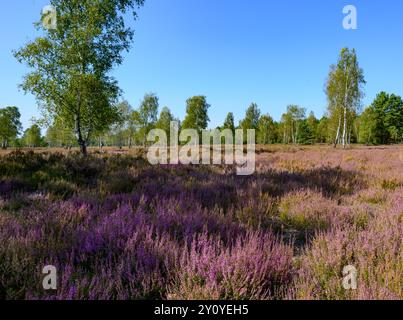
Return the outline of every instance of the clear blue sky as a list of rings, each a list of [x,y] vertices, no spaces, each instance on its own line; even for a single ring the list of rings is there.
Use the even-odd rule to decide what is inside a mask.
[[[145,92],[153,92],[159,95],[161,107],[168,105],[177,117],[184,118],[186,98],[195,95],[206,95],[211,106],[210,112],[211,128],[221,124],[229,110],[235,113],[236,122],[243,117],[245,110],[251,102],[257,102],[263,113],[269,113],[278,120],[288,104],[298,104],[314,112],[318,118],[326,111],[326,97],[324,93],[324,83],[331,63],[335,63],[340,49],[345,46],[356,48],[360,63],[364,70],[367,82],[364,105],[368,105],[380,90],[403,95],[403,1],[399,0],[242,0],[146,0],[146,5],[139,11],[139,18],[134,24],[136,31],[135,41],[123,64],[113,72],[124,92],[124,97],[136,108]],[[8,0],[2,2],[0,13],[0,106],[15,105],[20,108],[24,127],[30,124],[30,118],[40,116],[33,96],[23,94],[17,87],[27,70],[16,62],[11,53],[11,49],[17,49],[37,35],[32,23],[38,20],[41,8],[49,2],[45,0]],[[358,30],[347,31],[342,28],[343,7],[348,4],[356,5],[358,12]]]

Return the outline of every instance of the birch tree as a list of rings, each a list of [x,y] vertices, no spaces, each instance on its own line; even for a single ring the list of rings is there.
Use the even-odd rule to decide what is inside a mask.
[[[83,154],[87,154],[87,146],[93,136],[98,132],[102,132],[117,120],[119,115],[116,104],[120,91],[117,82],[110,74],[114,67],[122,63],[123,59],[122,52],[129,50],[133,37],[134,32],[127,24],[127,14],[132,13],[136,18],[136,9],[143,4],[144,0],[51,0],[50,3],[57,13],[57,19],[54,28],[47,28],[40,21],[36,24],[43,34],[13,54],[22,63],[26,64],[31,70],[24,79],[22,88],[35,96],[49,118],[61,118],[66,125],[75,131],[76,138]],[[46,19],[46,15],[41,18]]]
[[[354,49],[342,48],[337,64],[331,66],[326,85],[326,92],[328,100],[328,111],[333,124],[335,124],[336,128],[334,136],[334,148],[340,143],[345,149],[349,142],[348,134],[351,130],[352,123],[351,116],[357,112],[361,105],[361,101],[364,95],[363,90],[363,86],[365,82],[363,71],[359,66],[357,56]]]

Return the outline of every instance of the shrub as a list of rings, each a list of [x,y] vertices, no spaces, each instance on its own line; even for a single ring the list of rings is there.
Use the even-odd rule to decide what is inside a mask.
[[[245,236],[238,238],[232,246],[226,248],[220,240],[209,238],[207,234],[195,237],[191,245],[190,250],[186,250],[182,256],[173,282],[168,288],[168,298],[173,299],[185,299],[189,300],[202,299],[246,300],[275,299],[280,297],[292,278],[293,273],[291,248],[281,244],[269,234],[249,233]]]

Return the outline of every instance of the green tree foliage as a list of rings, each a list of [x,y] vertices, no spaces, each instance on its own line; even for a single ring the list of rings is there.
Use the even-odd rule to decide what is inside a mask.
[[[211,106],[208,104],[205,96],[195,96],[187,100],[186,116],[182,124],[182,129],[195,129],[199,132],[207,128],[208,124],[210,120],[208,115],[208,111]]]
[[[281,124],[281,128],[283,139],[283,143],[289,144],[290,142],[295,144],[298,143],[300,128],[301,121],[305,118],[306,110],[305,108],[302,108],[296,105],[289,105],[287,108],[287,113],[282,115]]]
[[[403,102],[402,98],[393,94],[389,94],[382,92],[377,95],[374,101],[363,113],[360,118],[360,142],[368,144],[377,144],[398,143],[403,140]]]
[[[133,143],[136,143],[136,134],[139,128],[139,121],[140,117],[138,111],[134,110],[130,107],[131,112],[128,116],[127,122],[128,146],[130,148],[132,147]]]
[[[9,145],[11,141],[16,139],[22,127],[20,120],[21,115],[17,107],[13,106],[0,109],[0,133],[1,145],[3,149],[6,149]]]
[[[360,115],[356,115],[354,120],[353,123],[353,129],[354,139],[355,137],[354,142],[359,143],[360,141],[360,133],[361,121],[361,117]]]
[[[257,141],[260,144],[272,144],[276,142],[277,140],[277,129],[274,121],[271,116],[267,114],[261,116],[258,122],[258,126]]]
[[[257,130],[261,113],[260,109],[256,103],[252,103],[246,111],[245,117],[240,123],[240,127],[245,130],[249,129],[253,129]]]
[[[170,125],[172,121],[176,121],[179,122],[177,118],[176,120],[168,107],[164,107],[161,112],[158,120],[155,127],[158,129],[164,130],[164,132],[166,132],[168,140],[169,142],[170,136]]]
[[[352,125],[353,114],[357,112],[361,104],[361,100],[364,95],[362,87],[365,82],[363,71],[359,66],[357,56],[355,50],[351,50],[347,48],[342,48],[337,64],[331,66],[326,85],[326,92],[328,100],[328,110],[332,127],[334,131],[334,147],[339,143],[346,147],[349,140],[348,136]]]
[[[121,148],[127,144],[131,148],[133,137],[133,133],[131,123],[131,116],[133,109],[127,101],[123,101],[117,104],[118,116],[117,122],[110,127],[106,132],[102,132],[98,134],[98,144],[101,148],[105,144],[109,144],[117,146]]]
[[[317,133],[318,129],[319,121],[315,116],[313,112],[310,112],[310,113],[307,119],[306,118],[307,125],[309,129],[312,134],[312,143],[316,143],[317,141]]]
[[[403,141],[403,101],[401,97],[393,94],[389,96],[387,104],[383,106],[384,123],[388,131],[389,135],[389,142],[400,143]]]
[[[154,94],[146,94],[139,108],[137,116],[138,115],[139,133],[142,137],[142,142],[144,146],[146,144],[147,136],[148,132],[154,128],[158,117],[159,101],[158,97]]]
[[[325,143],[329,141],[329,119],[325,116],[319,120],[319,121],[317,125],[316,134],[316,142],[319,143]]]
[[[41,131],[40,127],[36,124],[33,124],[30,128],[26,129],[22,138],[22,139],[24,146],[32,148],[43,146],[44,142],[44,141],[41,135]]]
[[[246,142],[246,136],[247,138],[246,131],[249,129],[257,130],[255,132],[255,139],[257,138],[259,122],[261,112],[257,104],[256,103],[252,103],[246,111],[245,117],[244,119],[240,121],[239,128],[244,130],[244,142]]]
[[[228,113],[224,122],[222,129],[228,129],[232,131],[234,134],[235,130],[235,123],[234,116],[232,112],[231,112],[229,113]]]
[[[43,29],[43,36],[37,38],[15,53],[16,58],[21,62],[25,62],[33,71],[26,75],[22,87],[25,91],[34,94],[46,113],[51,118],[60,117],[68,127],[75,130],[76,138],[83,154],[87,153],[87,146],[93,134],[103,131],[118,119],[118,111],[116,107],[116,101],[120,92],[116,80],[109,75],[114,66],[121,64],[123,60],[122,52],[129,49],[133,36],[133,30],[126,26],[125,17],[127,13],[132,12],[136,17],[135,8],[143,4],[144,0],[106,0],[102,1],[84,0],[51,0],[51,4],[57,9],[57,29]],[[38,28],[43,28],[42,24],[38,23]]]
[[[314,129],[308,122],[308,119],[304,119],[306,120],[301,120],[299,123],[299,129],[298,140],[297,140],[299,144],[307,145],[314,144],[316,139]]]
[[[319,139],[318,138],[318,132],[319,120],[317,120],[313,112],[311,112],[307,119],[299,120],[299,126],[298,143],[307,145],[311,144],[315,144]]]
[[[383,136],[384,132],[383,123],[378,119],[375,110],[371,107],[367,107],[364,111],[360,117],[360,123],[359,142],[367,144],[381,144],[384,138]]]
[[[65,125],[61,118],[55,118],[52,125],[48,126],[45,137],[44,138],[46,143],[51,147],[71,147],[77,145],[77,140],[72,129]]]
[[[135,110],[131,113],[130,117],[129,122],[130,120],[130,125],[133,131],[134,142],[138,145],[138,144],[143,143],[144,138],[141,134],[141,125],[140,114],[138,110]]]
[[[280,130],[282,138],[282,143],[286,144],[290,144],[288,143],[292,142],[292,119],[290,114],[286,113],[284,113],[283,115],[282,113],[280,124]]]

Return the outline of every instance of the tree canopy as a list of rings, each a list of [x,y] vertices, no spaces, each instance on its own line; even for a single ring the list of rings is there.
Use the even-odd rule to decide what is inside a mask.
[[[0,110],[0,137],[2,141],[2,148],[4,149],[8,147],[10,143],[10,141],[16,138],[22,128],[20,120],[21,115],[17,107],[11,106],[1,109]]]
[[[109,75],[110,71],[123,61],[122,52],[129,49],[133,38],[133,30],[127,27],[124,16],[131,11],[136,18],[136,8],[143,4],[144,0],[105,0],[101,1],[85,0],[51,0],[51,5],[57,10],[57,23],[55,29],[46,29],[42,24],[38,23],[38,28],[42,28],[43,36],[37,38],[19,50],[15,52],[15,56],[20,62],[24,62],[33,70],[25,76],[22,87],[26,92],[30,92],[35,96],[47,115],[52,118],[58,117],[63,119],[66,125],[75,130],[76,137],[81,150],[85,155],[87,146],[93,134],[104,130],[118,119],[118,111],[116,107],[116,101],[120,93],[117,81]]]
[[[240,126],[243,129],[254,129],[256,130],[258,128],[259,120],[261,113],[260,109],[256,103],[252,103],[246,111],[245,116],[245,118],[241,121]]]
[[[37,147],[42,146],[44,141],[43,140],[41,135],[41,131],[40,127],[36,124],[33,124],[31,127],[26,130],[25,131],[22,140],[25,146],[30,147]]]
[[[361,116],[360,127],[360,142],[368,144],[378,144],[399,143],[403,141],[403,101],[401,97],[393,94],[389,94],[385,92],[380,92],[370,106],[365,110]]]
[[[235,125],[234,116],[232,112],[231,112],[229,113],[228,113],[224,122],[222,129],[228,129],[232,131],[233,132],[235,132]]]
[[[201,130],[206,129],[208,124],[210,120],[208,115],[208,111],[210,107],[205,96],[195,96],[188,99],[186,103],[187,104],[186,111],[187,113],[182,125],[182,129],[194,129],[200,132]]]

